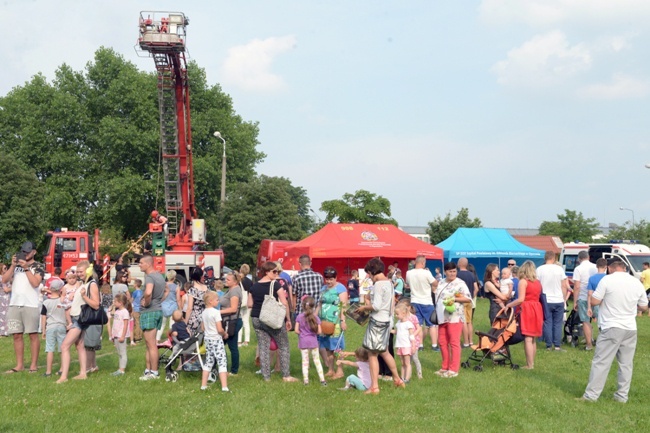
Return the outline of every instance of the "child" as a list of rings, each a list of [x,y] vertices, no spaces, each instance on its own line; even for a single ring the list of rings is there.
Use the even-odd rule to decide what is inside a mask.
[[[80,286],[76,273],[76,268],[72,267],[66,274],[66,283],[63,288],[60,295],[61,306],[65,309],[66,323],[66,330],[72,326],[72,320],[70,314],[70,309],[76,292]]]
[[[171,328],[170,335],[175,344],[180,343],[190,338],[189,330],[188,332],[187,327],[187,323],[183,319],[183,313],[179,310],[175,310],[172,315],[172,319],[174,323]]]
[[[142,279],[134,279],[134,285],[135,289],[132,294],[132,314],[133,322],[132,345],[142,340],[143,336],[142,331],[140,327],[140,314],[141,300],[143,295],[143,291],[141,290],[142,284]]]
[[[46,364],[46,371],[43,376],[49,378],[52,374],[52,368],[55,350],[59,352],[61,345],[66,336],[66,315],[64,307],[61,304],[60,294],[61,288],[57,285],[52,285],[50,288],[51,293],[49,299],[44,299],[41,311],[41,318],[42,338],[46,340],[46,350],[47,355]]]
[[[127,363],[127,348],[126,339],[129,335],[129,321],[132,308],[127,296],[123,293],[120,293],[114,296],[113,304],[114,308],[113,323],[111,331],[111,337],[117,350],[119,359],[118,370],[111,374],[113,376],[120,376],[125,374],[125,370]]]
[[[229,392],[227,381],[227,359],[223,339],[227,335],[223,328],[219,311],[216,307],[219,301],[218,295],[212,291],[207,291],[203,298],[205,304],[205,308],[202,314],[202,326],[204,330],[204,341],[206,349],[206,358],[203,366],[201,390],[206,390],[209,376],[215,362],[218,366],[218,372],[223,392]]]
[[[179,305],[182,305],[182,309],[183,319],[185,319],[187,315],[188,304],[189,300],[189,295],[187,294],[192,287],[192,283],[187,281],[184,285],[183,289],[181,292],[181,301]]]
[[[295,331],[298,335],[299,341],[298,345],[302,356],[302,368],[304,385],[308,385],[309,381],[309,358],[310,352],[322,386],[328,385],[324,378],[323,369],[320,360],[317,335],[321,333],[320,320],[314,312],[315,305],[315,301],[313,297],[307,296],[302,300],[302,313],[296,317]]]
[[[363,391],[368,390],[371,386],[371,378],[369,362],[368,363],[369,356],[368,352],[364,347],[360,347],[354,352],[340,352],[341,359],[337,360],[337,365],[346,365],[354,367],[357,367],[357,375],[353,374],[347,377],[344,388],[340,388],[340,390],[345,391],[349,390],[351,387]],[[355,356],[357,362],[353,362],[342,359],[347,356]]]
[[[500,284],[500,289],[501,293],[506,295],[509,300],[512,296],[512,292],[514,283],[511,277],[511,271],[509,267],[506,267],[502,269]]]
[[[396,337],[394,346],[401,360],[401,374],[402,380],[406,383],[410,382],[411,374],[411,355],[415,350],[415,345],[414,324],[408,319],[409,307],[404,303],[399,303],[395,308],[395,314],[398,320],[395,326]]]
[[[423,330],[415,313],[415,308],[411,305],[409,300],[400,301],[405,304],[408,308],[408,320],[412,322],[414,326],[415,346],[417,349],[422,343],[422,338]],[[423,379],[421,363],[420,364],[418,350],[414,350],[411,356],[411,360],[415,366],[418,379]]]

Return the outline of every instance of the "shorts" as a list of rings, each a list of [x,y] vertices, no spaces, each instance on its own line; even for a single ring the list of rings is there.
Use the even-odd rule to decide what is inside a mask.
[[[62,343],[66,336],[66,327],[62,326],[55,326],[46,328],[46,344],[45,351],[46,353],[55,352],[60,352],[60,348]]]
[[[33,334],[39,332],[40,318],[40,309],[37,307],[9,306],[8,309],[6,318],[7,322],[7,332],[9,335],[16,334]]]
[[[345,339],[342,333],[338,336],[321,336],[323,335],[318,336],[319,348],[324,349],[330,351],[334,351],[340,349],[342,350],[345,349]],[[338,342],[340,338],[340,343]]]
[[[581,322],[590,322],[590,318],[587,314],[587,300],[578,300],[578,312]],[[592,306],[592,318],[597,319],[598,317],[599,306]]]
[[[162,320],[163,316],[162,311],[152,311],[148,312],[140,312],[140,326],[143,331],[151,330],[156,329],[154,330],[159,330],[162,325]]]
[[[430,305],[414,303],[411,303],[411,306],[414,308],[416,317],[417,317],[420,325],[429,326],[427,327],[434,326],[430,320],[431,315],[435,309],[434,305]]]
[[[474,309],[468,307],[473,304],[464,304],[464,309],[465,323],[471,324],[473,320],[473,313]]]
[[[406,355],[412,355],[412,348],[410,347],[400,347],[395,349],[397,349],[397,355],[405,356]]]

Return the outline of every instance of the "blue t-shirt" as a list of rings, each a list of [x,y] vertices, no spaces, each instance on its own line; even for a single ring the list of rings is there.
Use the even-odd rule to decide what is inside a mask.
[[[517,299],[518,297],[518,289],[519,279],[516,277],[512,277],[513,285],[512,295],[512,299]]]
[[[587,289],[588,291],[592,291],[596,290],[597,287],[602,278],[607,274],[605,273],[598,273],[591,276],[588,281]]]
[[[281,273],[280,271],[279,278],[285,279],[284,280],[290,285],[292,285],[292,281],[291,277],[287,272],[283,271]]]
[[[140,312],[141,305],[141,301],[143,296],[143,291],[140,289],[136,289],[132,294],[132,308],[134,312]]]

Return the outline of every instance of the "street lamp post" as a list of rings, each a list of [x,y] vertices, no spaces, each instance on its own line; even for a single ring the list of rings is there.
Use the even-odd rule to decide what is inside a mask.
[[[226,176],[226,142],[219,131],[215,131],[213,135],[217,138],[221,140],[223,143],[222,169],[221,178],[221,198],[220,196],[221,205],[223,206],[225,202],[225,198]]]
[[[621,207],[618,209],[622,210],[629,211],[632,213],[632,229],[634,229],[635,225],[635,217],[634,212],[633,210],[628,208]]]

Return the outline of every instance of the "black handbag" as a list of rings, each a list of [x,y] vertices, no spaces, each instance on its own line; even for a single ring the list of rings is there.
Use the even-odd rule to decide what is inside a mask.
[[[224,331],[227,335],[227,339],[234,337],[236,333],[237,323],[239,319],[242,305],[242,300],[240,299],[237,311],[236,319],[231,319],[223,320],[222,322],[224,329]],[[243,290],[241,283],[240,284],[240,288]]]
[[[432,291],[433,308],[434,306],[433,311],[430,316],[429,321],[431,322],[432,326],[436,326],[439,324],[438,321],[436,299],[435,295]]]
[[[86,327],[92,325],[104,325],[108,323],[108,317],[103,307],[102,309],[101,304],[97,309],[93,309],[90,305],[86,304],[82,305],[80,314],[78,320],[79,326]],[[88,296],[90,296],[90,286],[96,281],[92,280],[87,283],[86,289],[88,293]]]

